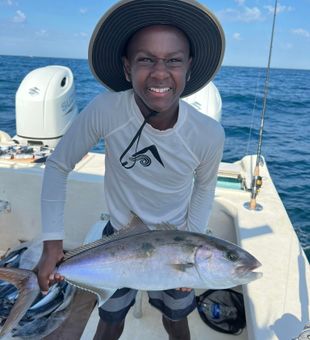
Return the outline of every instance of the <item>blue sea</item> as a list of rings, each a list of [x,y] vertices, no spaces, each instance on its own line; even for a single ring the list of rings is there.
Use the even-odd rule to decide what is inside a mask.
[[[310,121],[310,70],[271,69],[262,151],[275,184],[290,217],[300,241],[310,258]],[[263,99],[264,86],[266,70],[262,68],[234,67],[221,67],[221,70],[213,81],[220,91],[223,103],[222,116],[222,123],[226,132],[226,140],[223,160],[229,162],[238,160],[246,154],[253,154],[257,152],[257,142]],[[39,67],[58,64],[70,67],[74,75],[78,106],[80,110],[97,94],[104,89],[93,77],[90,72],[87,61],[78,59],[42,58],[7,56],[0,56],[0,130],[4,130],[12,136],[15,132],[15,94],[22,79],[32,70]],[[94,151],[103,152],[103,145],[98,145]]]

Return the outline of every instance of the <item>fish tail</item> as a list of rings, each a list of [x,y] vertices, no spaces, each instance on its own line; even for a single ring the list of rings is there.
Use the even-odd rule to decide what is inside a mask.
[[[29,270],[13,268],[0,268],[0,279],[9,282],[15,286],[16,286],[19,292],[18,298],[13,307],[9,315],[0,332],[0,339],[9,333],[18,323],[24,315],[35,299],[40,291],[37,279],[35,273]]]

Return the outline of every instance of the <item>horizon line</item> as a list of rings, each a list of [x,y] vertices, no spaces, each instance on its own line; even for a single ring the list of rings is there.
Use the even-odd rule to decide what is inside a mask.
[[[47,56],[27,55],[20,55],[4,54],[0,54],[0,57],[4,56],[5,57],[19,57],[32,58],[36,58],[63,59],[82,60],[88,61],[88,58],[78,57],[63,57]],[[274,69],[293,70],[306,71],[310,71],[310,67],[309,69],[305,68],[300,68],[296,67],[292,68],[292,67],[277,66],[273,66],[271,65],[270,69]],[[243,65],[234,65],[222,64],[221,67],[233,67],[252,68],[256,68],[265,69],[268,67],[266,66]]]

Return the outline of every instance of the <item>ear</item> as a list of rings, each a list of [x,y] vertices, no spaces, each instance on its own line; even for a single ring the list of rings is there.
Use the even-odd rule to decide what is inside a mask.
[[[189,81],[191,77],[191,71],[192,57],[190,57],[188,63],[188,69],[186,75],[186,81]]]
[[[131,66],[130,68],[130,63],[128,59],[126,58],[128,57],[123,56],[122,58],[124,74],[127,81],[130,82],[131,82],[130,70]]]

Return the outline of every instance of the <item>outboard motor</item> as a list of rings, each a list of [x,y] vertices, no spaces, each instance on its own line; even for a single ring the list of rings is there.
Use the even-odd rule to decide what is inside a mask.
[[[191,95],[182,99],[191,105],[204,114],[209,116],[221,123],[222,109],[222,103],[221,96],[217,88],[212,81],[208,83],[208,84],[198,91]]]
[[[49,66],[36,69],[31,72],[24,78],[19,87],[16,94],[16,136],[12,139],[22,145],[38,145],[54,148],[71,124],[78,112],[76,101],[73,74],[68,67],[56,66]]]

